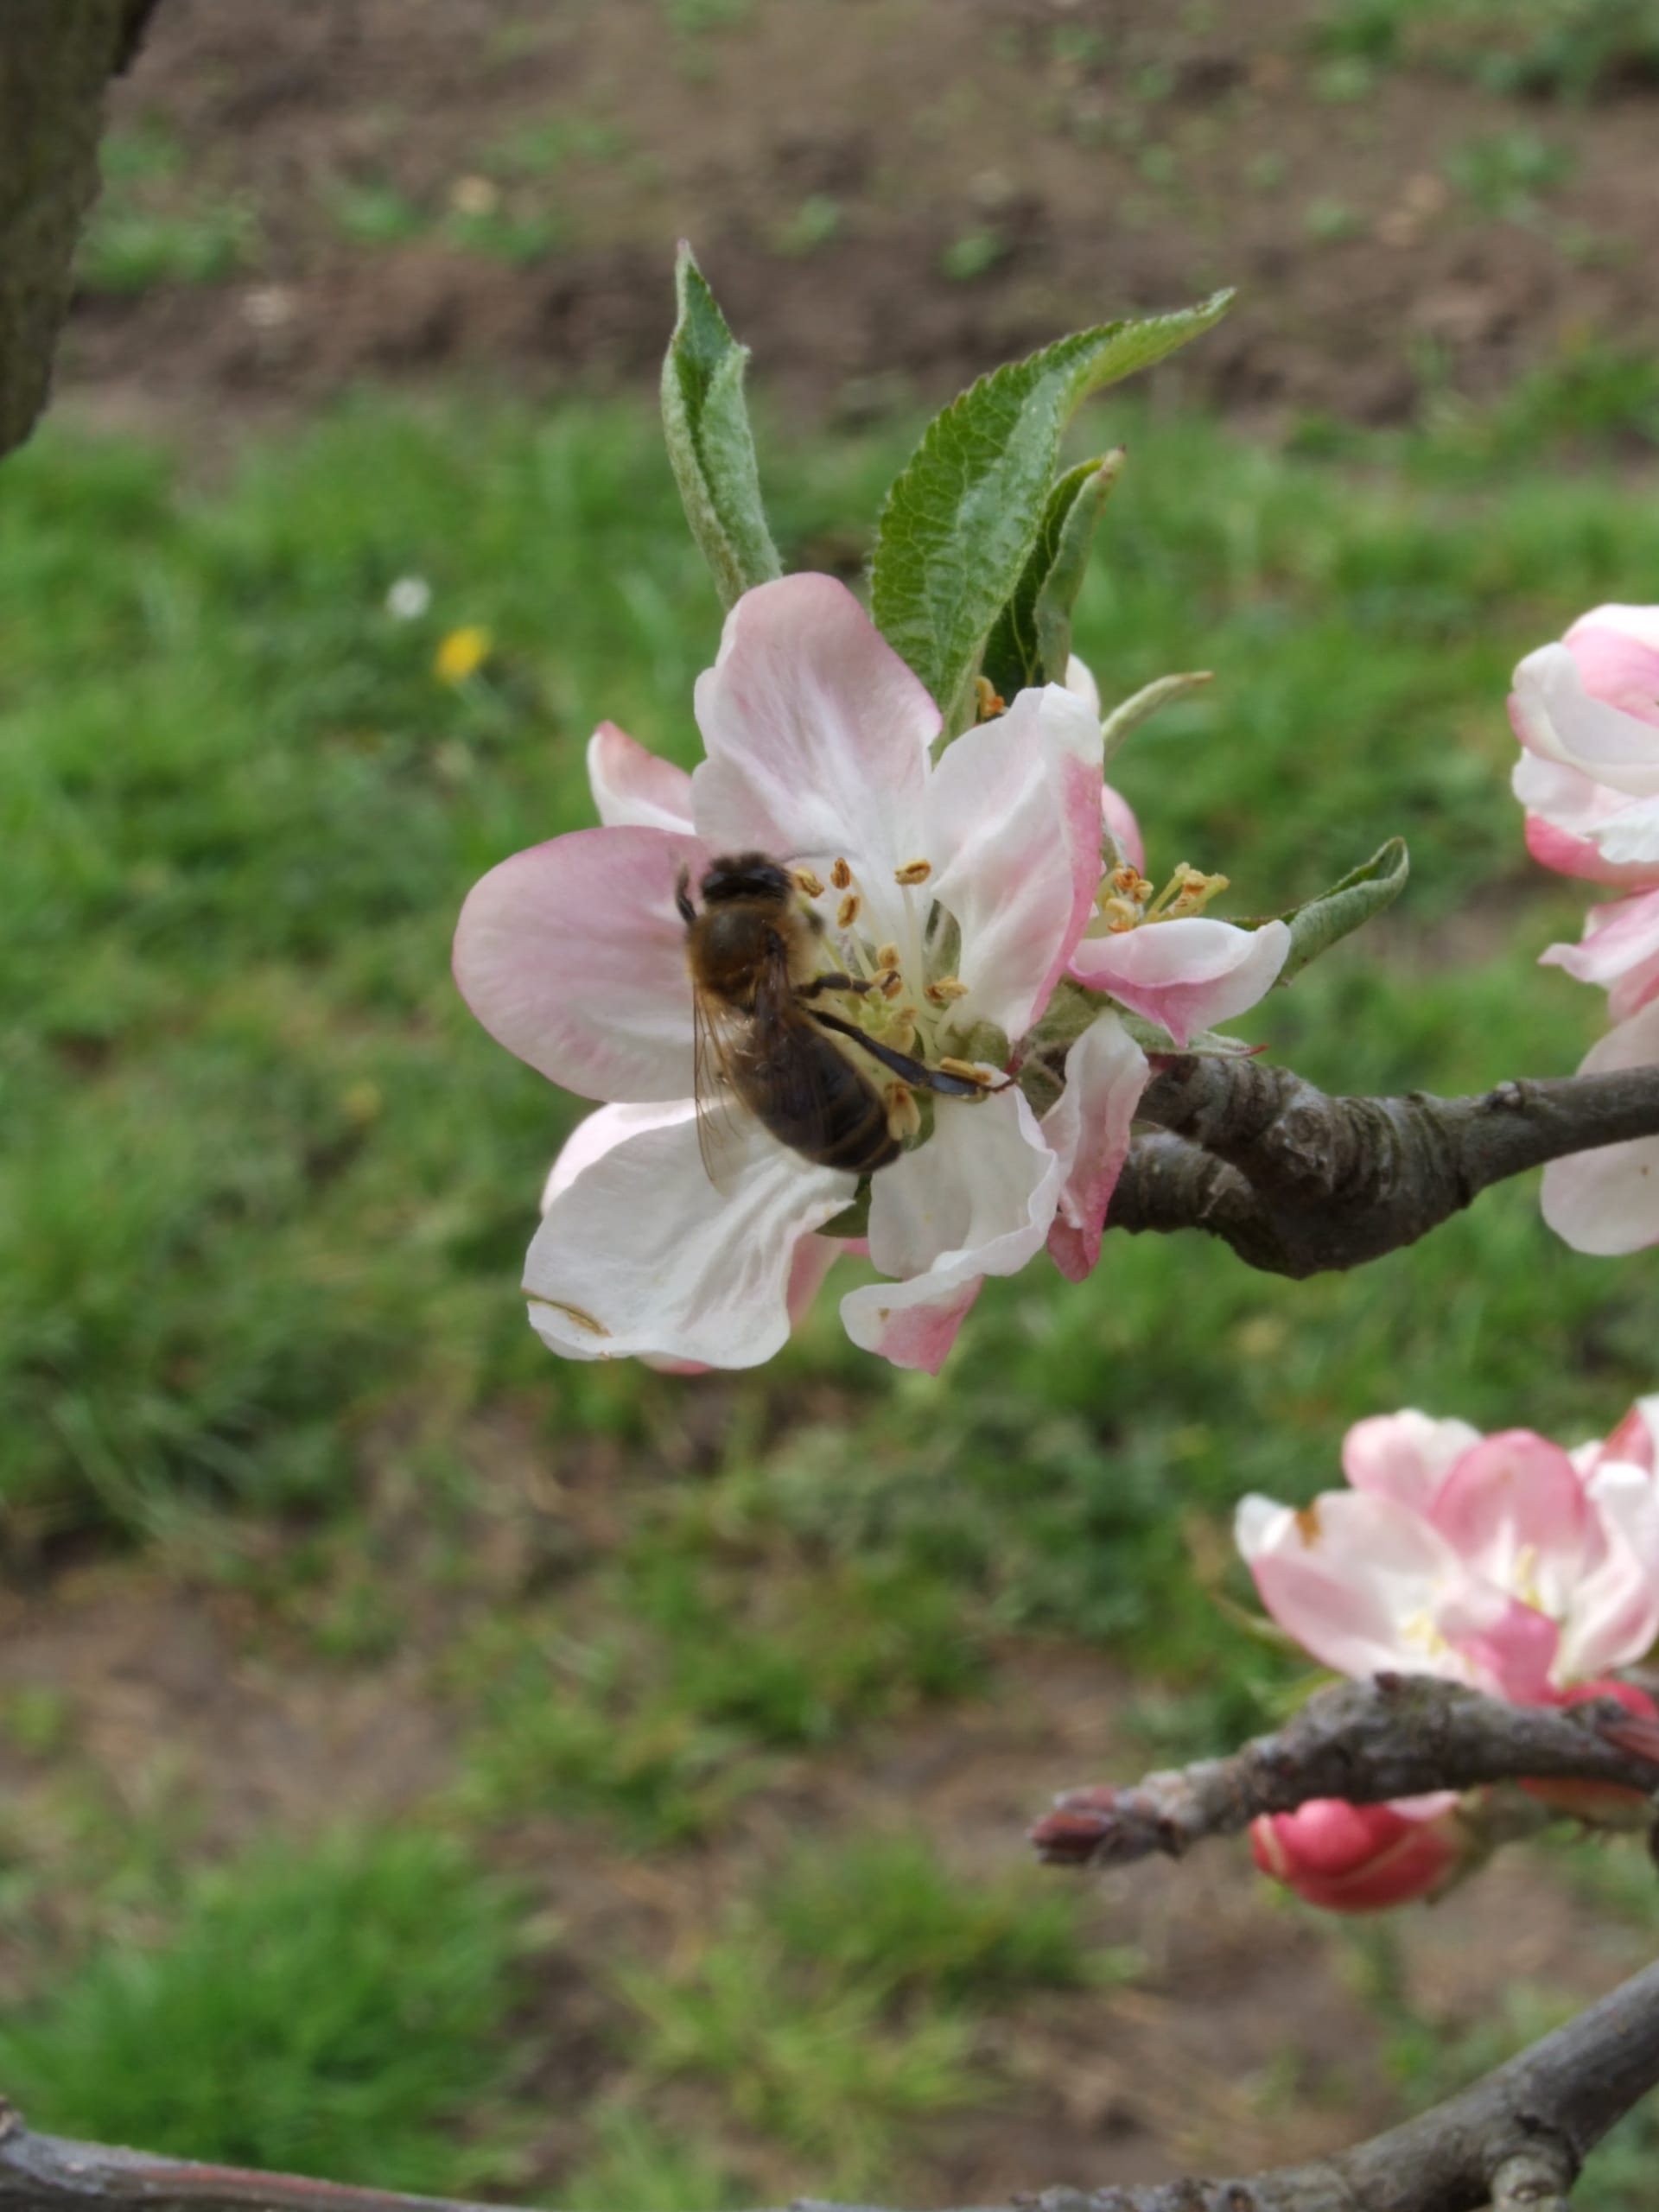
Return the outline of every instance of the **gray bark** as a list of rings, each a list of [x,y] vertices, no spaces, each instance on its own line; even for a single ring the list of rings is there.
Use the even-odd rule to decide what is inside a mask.
[[[0,455],[24,442],[45,405],[57,340],[69,302],[73,256],[98,183],[98,153],[106,85],[130,60],[156,0],[0,0]]]

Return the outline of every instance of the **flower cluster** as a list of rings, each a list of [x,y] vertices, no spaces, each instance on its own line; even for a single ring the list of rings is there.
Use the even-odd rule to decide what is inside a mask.
[[[1614,1026],[1582,1063],[1587,1073],[1659,1063],[1659,608],[1608,605],[1581,617],[1561,640],[1529,655],[1516,670],[1510,715],[1523,751],[1512,783],[1526,811],[1526,838],[1534,858],[1560,873],[1616,887],[1624,894],[1590,911],[1581,944],[1553,945],[1541,959],[1607,991]],[[1623,1254],[1659,1243],[1659,1140],[1643,1139],[1554,1161],[1544,1172],[1545,1218],[1567,1243],[1587,1253]]]
[[[1253,1495],[1239,1506],[1236,1536],[1268,1612],[1316,1660],[1351,1678],[1392,1669],[1461,1681],[1520,1704],[1565,1704],[1608,1694],[1649,1717],[1654,1702],[1609,1673],[1643,1657],[1659,1635],[1659,1396],[1641,1401],[1608,1437],[1571,1452],[1526,1429],[1484,1436],[1465,1422],[1408,1411],[1362,1421],[1346,1435],[1342,1464],[1350,1485],[1298,1510]],[[1365,1910],[1433,1893],[1469,1856],[1471,1842],[1452,1794],[1370,1808],[1321,1800],[1255,1826],[1257,1863],[1313,1902],[1336,1910]]]
[[[756,587],[731,609],[716,664],[698,680],[694,706],[708,757],[690,774],[604,723],[592,739],[588,765],[601,826],[559,837],[501,862],[472,891],[456,930],[454,973],[470,1007],[494,1037],[560,1085],[601,1103],[554,1164],[524,1277],[533,1325],[552,1349],[575,1358],[635,1355],[675,1367],[753,1365],[776,1354],[847,1239],[821,1233],[852,1206],[858,1177],[812,1161],[750,1117],[736,1116],[718,1184],[704,1170],[694,1089],[694,995],[676,888],[726,855],[762,853],[787,866],[820,955],[811,1004],[888,1051],[985,1077],[979,1096],[917,1097],[873,1060],[900,1153],[872,1177],[863,1249],[887,1281],[848,1290],[841,1312],[853,1340],[899,1364],[937,1371],[986,1277],[1014,1273],[1045,1249],[1071,1281],[1091,1271],[1149,1064],[1117,1010],[1104,1003],[1065,1052],[1061,1095],[1036,1091],[1040,1115],[1017,1079],[1057,988],[1067,976],[1185,1042],[1192,1032],[1243,1011],[1271,988],[1289,948],[1283,922],[1244,931],[1202,913],[1219,880],[1184,868],[1161,894],[1144,877],[1140,830],[1125,803],[1103,783],[1100,704],[1089,673],[1074,663],[1066,684],[1033,688],[943,747],[940,709],[842,584],[808,573]]]

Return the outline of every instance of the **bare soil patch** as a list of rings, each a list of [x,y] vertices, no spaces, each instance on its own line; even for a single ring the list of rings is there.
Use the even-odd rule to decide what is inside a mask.
[[[167,0],[116,106],[118,124],[167,130],[184,148],[190,205],[236,203],[249,224],[244,267],[228,282],[84,292],[65,359],[64,382],[111,401],[252,410],[302,403],[357,379],[454,372],[538,391],[649,380],[664,342],[673,240],[691,236],[773,395],[845,413],[938,392],[1064,328],[1236,283],[1243,296],[1230,321],[1162,378],[1261,417],[1316,410],[1370,423],[1402,420],[1430,387],[1488,394],[1522,370],[1572,359],[1601,342],[1651,349],[1659,325],[1647,264],[1659,188],[1654,88],[1625,90],[1589,109],[1510,100],[1423,69],[1343,77],[1312,44],[1317,0],[1178,10],[1146,0],[753,0],[721,9],[667,0],[569,0],[550,10],[512,0],[294,0],[280,10]]]

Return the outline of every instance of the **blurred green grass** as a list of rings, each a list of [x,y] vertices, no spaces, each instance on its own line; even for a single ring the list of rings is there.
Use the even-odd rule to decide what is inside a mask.
[[[191,1497],[326,1515],[352,1494],[353,1436],[387,1403],[413,1402],[440,1437],[459,1412],[505,1389],[532,1391],[551,1430],[643,1434],[706,1386],[553,1363],[529,1338],[514,1288],[540,1173],[576,1109],[476,1031],[447,979],[447,938],[467,884],[505,852],[589,819],[582,747],[603,714],[682,759],[695,757],[689,695],[718,632],[650,422],[626,409],[525,415],[363,404],[201,488],[156,451],[54,431],[12,464],[0,526],[5,962],[0,1095],[10,1140],[0,1173],[0,1497],[16,1530],[95,1521],[142,1532]],[[1199,421],[1118,420],[1134,447],[1082,604],[1077,641],[1114,695],[1173,666],[1211,665],[1218,683],[1139,736],[1120,767],[1160,868],[1184,858],[1230,873],[1236,911],[1261,911],[1313,891],[1397,830],[1412,841],[1414,880],[1400,915],[1263,1008],[1254,1031],[1329,1084],[1462,1086],[1571,1066],[1596,1029],[1592,996],[1530,965],[1581,905],[1522,857],[1501,699],[1513,658],[1610,589],[1640,594],[1659,555],[1659,519],[1608,474],[1492,459],[1443,488],[1433,451],[1389,450],[1387,468],[1252,448]],[[1654,1318],[1648,1270],[1580,1262],[1549,1241],[1516,1188],[1429,1243],[1349,1281],[1295,1287],[1256,1278],[1196,1241],[1112,1244],[1095,1282],[1075,1293],[1036,1270],[988,1292],[969,1332],[974,1352],[937,1384],[892,1376],[845,1350],[828,1308],[776,1371],[735,1386],[741,1406],[770,1408],[817,1376],[869,1413],[868,1430],[793,1422],[764,1466],[728,1471],[783,1498],[831,1480],[843,1529],[862,1498],[887,1522],[944,1491],[964,1563],[1021,1494],[1030,1508],[995,1577],[1005,1612],[1103,1630],[1141,1624],[1116,1548],[1175,1541],[1165,1497],[1221,1503],[1249,1481],[1305,1489],[1328,1468],[1344,1421],[1407,1397],[1490,1418],[1598,1426],[1637,1382]],[[775,457],[771,475],[788,559],[848,563],[901,443],[891,434]],[[434,675],[439,639],[470,623],[492,633],[491,658],[459,686]],[[433,588],[425,618],[394,620],[385,594],[410,573]]]
[[[1084,1637],[1128,1662],[1126,1716],[1160,1757],[1214,1746],[1283,1700],[1294,1666],[1214,1602],[1245,1594],[1224,1532],[1244,1489],[1300,1499],[1332,1481],[1345,1424],[1401,1403],[1577,1435],[1605,1429],[1653,1374],[1659,1281],[1652,1267],[1586,1261],[1549,1239],[1528,1185],[1500,1190],[1422,1246],[1353,1276],[1296,1286],[1256,1276],[1201,1239],[1110,1241],[1096,1278],[1073,1289],[1039,1268],[988,1289],[942,1378],[894,1375],[848,1346],[829,1298],[772,1370],[696,1382],[552,1361],[527,1330],[516,1282],[544,1166],[579,1111],[474,1027],[448,980],[448,938],[467,886],[505,853],[591,819],[582,753],[601,715],[689,762],[691,683],[716,645],[719,611],[684,531],[653,422],[632,407],[418,406],[370,396],[211,477],[175,455],[57,426],[8,465],[1,507],[0,929],[0,1530],[25,1560],[67,1535],[168,1546],[219,1531],[222,1568],[341,1668],[395,1652],[421,1579],[465,1580],[464,1512],[493,1480],[472,1444],[477,1411],[508,1402],[551,1466],[601,1446],[627,1483],[613,1542],[563,1561],[448,1644],[440,1672],[466,1740],[452,1816],[486,1840],[529,1815],[595,1822],[619,1851],[719,1842],[742,1798],[785,1769],[917,1707],[974,1694],[1011,1636]],[[1213,667],[1217,683],[1140,733],[1117,767],[1161,875],[1183,858],[1230,874],[1235,912],[1286,905],[1403,831],[1415,872],[1403,906],[1238,1026],[1329,1086],[1461,1089],[1572,1067],[1598,1030],[1600,1000],[1533,963],[1585,904],[1524,861],[1502,701],[1513,660],[1600,598],[1652,596],[1659,513],[1608,465],[1561,458],[1600,402],[1580,380],[1384,442],[1309,429],[1298,448],[1265,449],[1199,419],[1101,410],[1090,435],[1131,447],[1079,610],[1077,641],[1111,699],[1174,667]],[[741,2195],[745,2136],[779,2145],[804,2183],[861,2184],[921,2114],[979,2094],[970,2018],[1020,1991],[1119,1969],[1079,1953],[1067,1905],[951,1888],[918,1844],[879,1836],[827,1860],[804,1854],[665,1978],[622,1972],[626,2079],[597,2100],[561,2202],[702,2211]],[[0,2027],[38,2123],[442,2189],[461,2185],[441,2149],[411,2135],[406,2168],[352,2149],[352,2111],[314,2148],[229,2133],[175,2094],[152,2021],[219,2033],[199,1964],[219,1911],[208,1895],[162,1911],[160,1948],[85,1967],[49,2005]],[[764,454],[786,563],[852,571],[905,433],[892,428],[806,448],[774,429]],[[461,1516],[425,1565],[375,1568],[370,1445],[391,1432],[411,1511]],[[493,2059],[457,2089],[476,2108],[503,2095],[508,1982],[492,1936],[461,2013]],[[715,2138],[661,2123],[657,2092],[690,2081],[728,2115]],[[283,1910],[329,1926],[342,1881],[324,1856]],[[434,667],[444,636],[475,625],[492,639],[481,667],[454,684]],[[333,1963],[300,1945],[286,2013],[304,2031]],[[430,585],[429,612],[397,620],[387,594],[410,575]],[[462,1928],[489,1880],[454,1874]],[[253,1872],[247,1912],[287,1894]]]

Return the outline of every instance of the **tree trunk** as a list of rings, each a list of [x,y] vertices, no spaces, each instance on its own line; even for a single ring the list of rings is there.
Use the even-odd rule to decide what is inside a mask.
[[[0,455],[24,441],[45,404],[56,340],[68,305],[72,261],[84,219],[97,188],[99,144],[106,84],[130,60],[156,0],[0,0]]]

